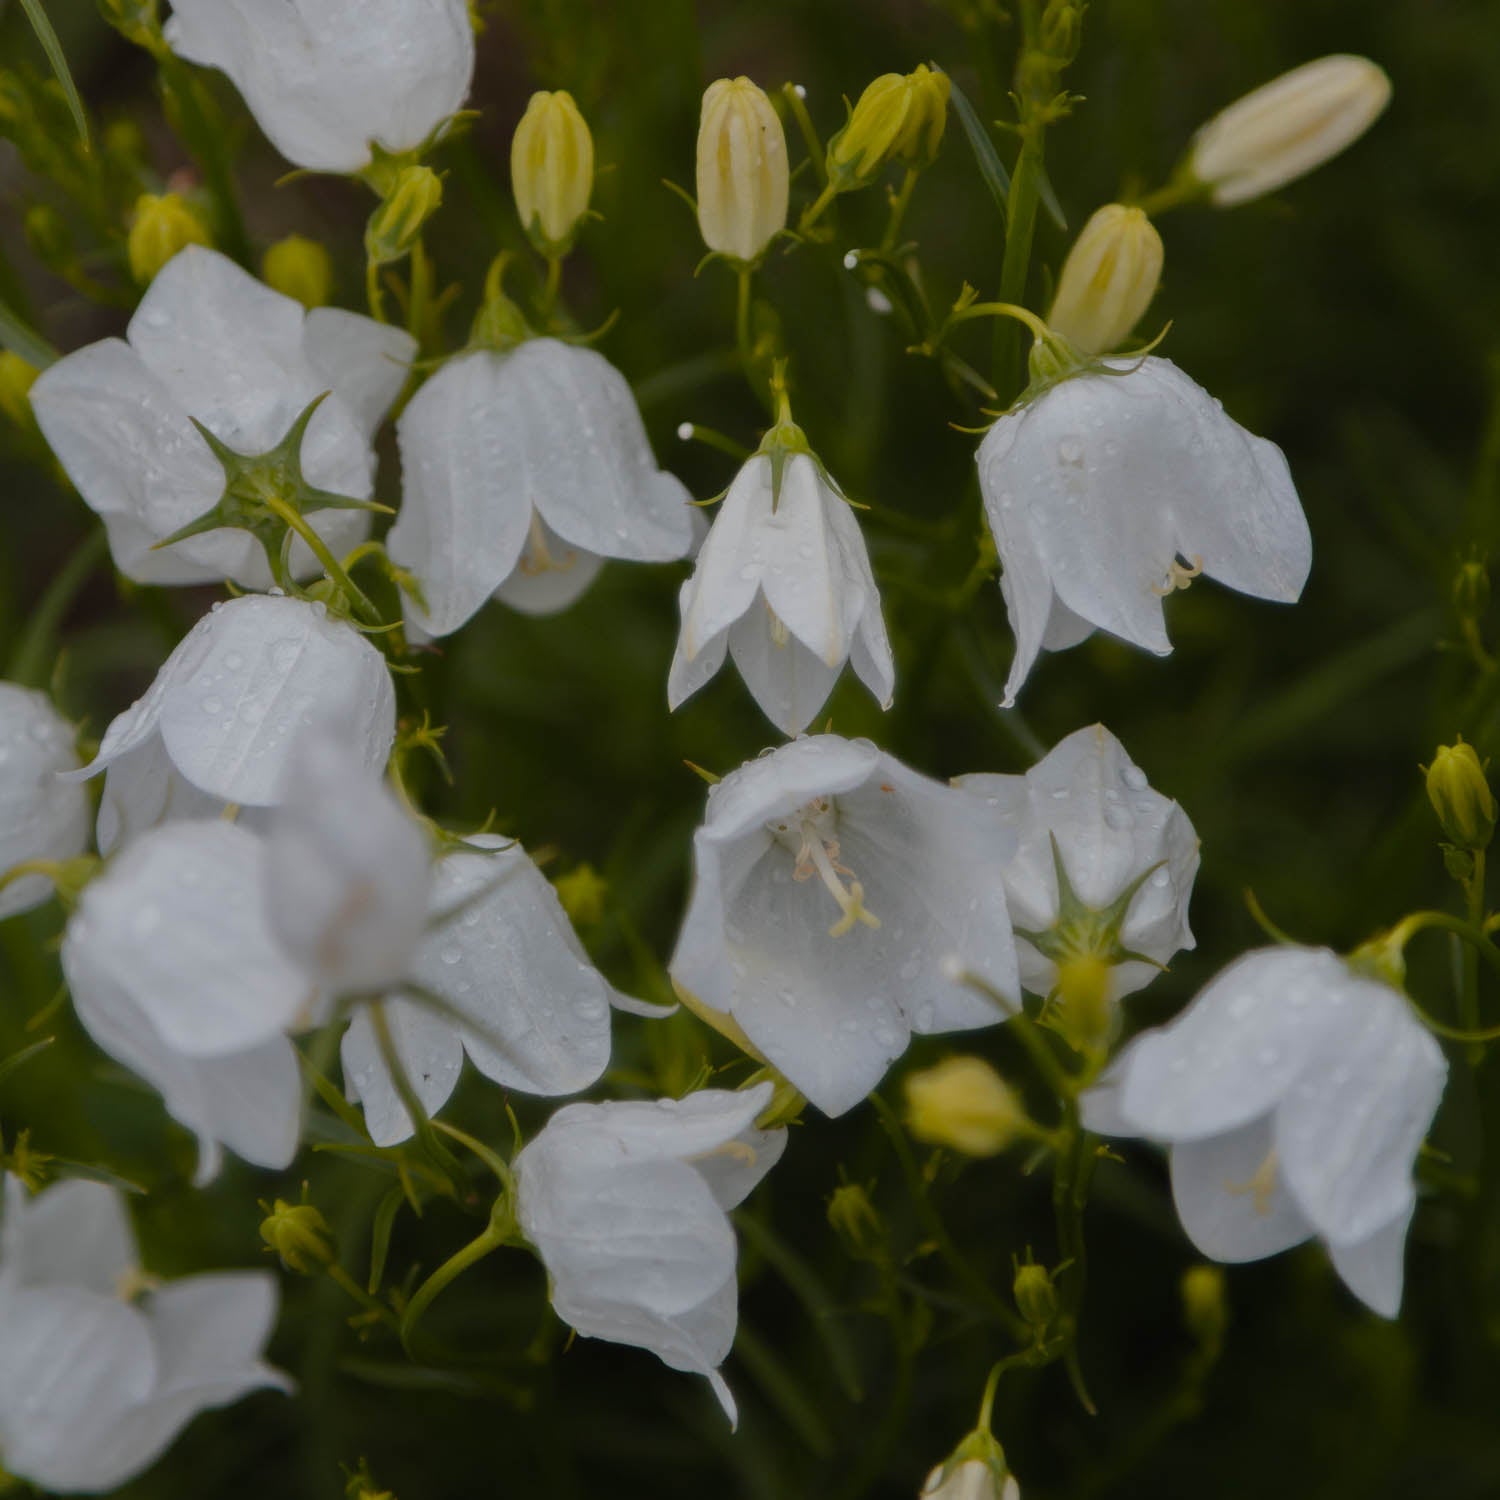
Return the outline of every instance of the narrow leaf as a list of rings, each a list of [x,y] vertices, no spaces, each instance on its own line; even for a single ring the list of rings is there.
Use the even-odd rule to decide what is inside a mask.
[[[52,1037],[46,1037],[37,1042],[23,1048],[0,1061],[0,1080],[46,1050],[56,1039]]]
[[[32,330],[4,301],[0,299],[0,345],[19,356],[38,369],[44,369],[57,361],[59,353],[39,335]]]
[[[85,150],[90,150],[89,130],[83,105],[56,33],[46,14],[42,0],[21,0],[22,9],[26,14],[51,67],[63,90]]]
[[[1057,196],[1044,167],[1038,164],[1038,191],[1044,208],[1059,230],[1064,232],[1068,229],[1067,221]]]
[[[1010,186],[1010,179],[987,130],[974,108],[950,73],[951,101],[957,113],[976,160],[980,173],[1003,214],[1006,210]]]

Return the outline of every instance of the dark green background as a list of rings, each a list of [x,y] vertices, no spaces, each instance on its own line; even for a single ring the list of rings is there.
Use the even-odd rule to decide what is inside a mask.
[[[1253,85],[1323,52],[1364,52],[1390,71],[1395,102],[1366,140],[1312,177],[1240,211],[1179,210],[1162,220],[1167,272],[1147,327],[1173,321],[1165,350],[1246,425],[1285,447],[1315,536],[1314,574],[1294,610],[1199,585],[1168,605],[1175,655],[1160,661],[1103,639],[1041,663],[1014,718],[995,708],[1011,644],[997,587],[957,619],[932,602],[973,564],[979,523],[970,438],[947,425],[980,420],[864,303],[837,254],[880,235],[876,194],[841,201],[832,246],[774,256],[760,287],[782,319],[802,426],[849,494],[930,525],[865,519],[900,664],[895,708],[883,717],[858,685],[843,684],[829,706],[839,732],[869,735],[931,775],[1024,768],[1028,746],[1101,719],[1195,822],[1205,851],[1192,914],[1199,947],[1129,1007],[1133,1025],[1165,1019],[1231,956],[1260,941],[1243,890],[1300,939],[1348,947],[1416,905],[1452,903],[1416,767],[1456,731],[1494,752],[1500,685],[1458,649],[1448,594],[1457,563],[1498,536],[1495,361],[1500,351],[1500,10],[1455,0],[1246,4],[1240,0],[1099,0],[1068,82],[1085,100],[1049,137],[1049,171],[1073,228],[1130,182],[1160,183],[1200,121]],[[563,1339],[533,1260],[503,1251],[447,1292],[430,1323],[473,1361],[416,1371],[385,1340],[357,1341],[338,1289],[291,1278],[273,1355],[302,1382],[297,1403],[264,1394],[197,1423],[130,1497],[333,1496],[360,1455],[402,1500],[490,1496],[908,1496],[970,1423],[986,1368],[1011,1345],[929,1254],[905,1268],[930,1293],[931,1332],[908,1372],[868,1303],[875,1283],[826,1228],[824,1205],[842,1175],[872,1186],[899,1254],[919,1251],[924,1235],[871,1110],[830,1123],[811,1115],[748,1212],[816,1273],[864,1394],[851,1401],[788,1283],[746,1241],[741,1345],[726,1367],[743,1412],[732,1437],[701,1384],[636,1351]],[[1229,1344],[1195,1421],[1148,1441],[1189,1349],[1176,1284],[1191,1257],[1150,1151],[1101,1167],[1088,1221],[1093,1274],[1080,1345],[1101,1414],[1085,1417],[1057,1368],[1005,1378],[995,1421],[1027,1497],[1484,1497],[1500,1495],[1500,1209],[1494,1069],[1457,1056],[1434,1140],[1453,1159],[1413,1223],[1403,1320],[1385,1325],[1353,1302],[1314,1247],[1231,1272]],[[698,94],[721,73],[800,82],[825,133],[872,75],[930,59],[951,70],[988,120],[1002,116],[1015,34],[1003,25],[968,33],[936,3],[506,0],[484,37],[471,142],[446,151],[447,202],[428,239],[442,274],[467,288],[447,335],[459,344],[488,257],[519,239],[505,181],[509,133],[532,87],[569,87],[597,134],[600,213],[569,265],[565,292],[581,326],[622,314],[601,346],[637,386],[659,455],[704,496],[728,483],[731,461],[674,439],[680,420],[709,422],[753,444],[761,417],[732,363],[732,282],[719,266],[691,276],[702,249],[690,213],[659,181],[691,183]],[[433,811],[462,825],[489,812],[564,870],[587,858],[612,879],[609,915],[585,936],[622,984],[657,986],[682,905],[702,788],[682,760],[725,771],[777,739],[731,670],[670,718],[663,698],[681,569],[613,566],[567,615],[531,621],[493,605],[429,665],[419,691],[447,724],[457,787],[428,786]],[[39,1148],[106,1163],[153,1188],[137,1212],[153,1267],[170,1272],[257,1261],[256,1200],[310,1178],[358,1276],[382,1176],[308,1151],[282,1185],[234,1164],[207,1195],[187,1187],[191,1148],[150,1097],[96,1056],[63,1013],[52,1052],[0,1084],[0,1125],[32,1127]],[[60,700],[94,734],[137,693],[209,592],[122,592],[100,572],[66,622]],[[96,524],[21,437],[0,432],[0,656],[7,655],[50,575]],[[968,280],[993,297],[1003,244],[1000,218],[955,121],[908,219],[936,302]],[[959,1243],[1003,1293],[1014,1254],[1054,1255],[1045,1170],[1028,1182],[1016,1156],[936,1170],[935,1196]],[[340,300],[358,307],[363,188],[320,178],[274,187],[284,167],[247,122],[239,173],[257,245],[295,228],[328,239],[341,265]],[[151,66],[76,3],[54,5],[83,93],[99,117],[138,119],[163,177],[184,159],[159,118]],[[18,231],[21,206],[47,194],[0,150],[0,240],[44,333],[65,349],[121,327],[29,261]],[[0,925],[0,1056],[57,986],[53,911]],[[618,1020],[615,1089],[684,1087],[709,1044],[685,1016],[664,1026]],[[391,1269],[434,1265],[476,1231],[455,1209],[399,1224]],[[1447,952],[1435,936],[1414,952],[1413,984],[1436,1013],[1452,1016]],[[505,1141],[498,1091],[469,1079],[451,1117]],[[1042,219],[1030,300],[1037,306],[1070,238]],[[23,17],[0,5],[0,59],[34,57]],[[1022,1059],[998,1031],[964,1040],[1020,1080]],[[974,329],[964,353],[987,365],[988,332]],[[909,1063],[955,1050],[942,1039],[914,1047]],[[531,1130],[549,1106],[513,1100]]]

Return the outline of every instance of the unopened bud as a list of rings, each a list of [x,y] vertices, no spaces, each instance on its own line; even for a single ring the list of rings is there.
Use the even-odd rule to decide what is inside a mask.
[[[366,228],[365,243],[367,258],[371,264],[382,265],[401,259],[410,251],[425,225],[442,203],[443,191],[441,179],[432,169],[422,165],[409,165],[397,171],[384,200],[371,216]]]
[[[1333,55],[1304,64],[1246,95],[1210,120],[1195,136],[1186,164],[1191,175],[1210,187],[1212,200],[1217,206],[1231,206],[1256,198],[1310,172],[1352,144],[1385,109],[1392,92],[1389,78],[1377,64],[1361,56]]]
[[[584,862],[566,875],[556,878],[554,885],[566,913],[573,922],[583,925],[591,925],[600,921],[604,913],[604,899],[608,889],[608,882],[598,875],[590,863]]]
[[[1055,63],[1065,64],[1072,61],[1078,52],[1081,40],[1082,6],[1071,0],[1049,0],[1041,19],[1040,38],[1042,48]]]
[[[142,286],[148,285],[168,262],[190,244],[209,245],[211,240],[207,226],[201,217],[180,194],[168,193],[163,195],[143,194],[136,201],[127,241],[128,260],[133,277]]]
[[[886,1251],[887,1233],[884,1221],[863,1187],[856,1183],[844,1183],[834,1191],[827,1208],[828,1222],[843,1243],[846,1249],[855,1259],[868,1260],[879,1258]]]
[[[1055,1024],[1059,1032],[1076,1050],[1086,1050],[1106,1042],[1116,1020],[1113,998],[1112,966],[1097,954],[1083,953],[1062,958],[1057,964]]]
[[[1426,787],[1429,799],[1445,834],[1459,848],[1476,851],[1485,849],[1493,837],[1496,820],[1496,804],[1485,774],[1485,769],[1473,747],[1460,739],[1454,746],[1439,746],[1426,773]]]
[[[744,264],[754,262],[762,255],[773,237],[785,227],[789,194],[789,176],[786,145],[782,125],[765,93],[747,77],[716,80],[704,93],[697,148],[696,174],[698,221],[707,248]]]
[[[925,167],[935,158],[945,127],[951,84],[946,74],[933,71],[923,64],[910,74],[885,73],[871,82],[862,93],[845,126],[829,142],[826,159],[829,179],[839,192],[867,185],[890,161],[899,160]]]
[[[1460,566],[1455,576],[1451,593],[1454,609],[1461,619],[1476,621],[1482,618],[1489,608],[1491,592],[1488,570],[1483,562],[1471,559]]]
[[[974,1056],[957,1056],[910,1075],[905,1080],[908,1124],[914,1136],[929,1144],[948,1146],[973,1157],[992,1156],[1006,1149],[1030,1125],[1024,1107],[1014,1090],[989,1064]]]
[[[1222,1343],[1229,1318],[1225,1276],[1221,1266],[1198,1263],[1183,1273],[1180,1285],[1184,1322],[1189,1332],[1198,1343],[1206,1348],[1217,1349]]]
[[[262,278],[272,288],[311,309],[327,305],[332,289],[333,269],[329,253],[321,243],[298,234],[291,234],[270,246],[263,257]]]
[[[590,130],[569,92],[534,92],[512,140],[511,163],[513,193],[523,228],[539,250],[550,257],[563,253],[570,245],[587,210],[594,179],[594,149]]]
[[[1057,1317],[1058,1299],[1052,1277],[1045,1267],[1029,1261],[1016,1267],[1013,1285],[1013,1293],[1018,1309],[1039,1342]]]
[[[1158,289],[1164,258],[1161,236],[1141,209],[1110,203],[1094,213],[1075,242],[1063,266],[1054,300],[1046,320],[1050,328],[1087,354],[1104,354],[1119,348],[1144,313]]]
[[[291,1204],[277,1198],[260,1226],[261,1239],[279,1256],[286,1269],[302,1274],[314,1274],[332,1264],[337,1256],[333,1233],[322,1213],[310,1203]]]
[[[10,422],[19,427],[29,427],[32,422],[29,392],[40,372],[22,357],[9,350],[0,350],[0,410]]]

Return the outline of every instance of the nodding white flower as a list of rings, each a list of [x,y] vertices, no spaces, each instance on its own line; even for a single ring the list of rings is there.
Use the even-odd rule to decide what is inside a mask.
[[[717,673],[729,653],[759,705],[776,726],[790,736],[802,732],[824,703],[846,661],[884,707],[889,708],[894,686],[894,665],[864,539],[848,502],[810,453],[786,454],[777,491],[773,454],[764,450],[749,458],[731,484],[680,594],[681,631],[668,682],[669,704],[675,709]]]
[[[1441,1050],[1396,988],[1325,950],[1289,947],[1249,952],[1218,975],[1175,1022],[1135,1039],[1084,1103],[1088,1127],[1108,1135],[1143,1136],[1170,1146],[1173,1194],[1184,1229],[1203,1255],[1224,1262],[1255,1261],[1317,1236],[1328,1248],[1335,1268],[1356,1296],[1385,1317],[1397,1315],[1402,1293],[1404,1241],[1416,1200],[1411,1168],[1446,1085],[1447,1065]]]
[[[1072,956],[1097,956],[1110,965],[1110,994],[1115,1000],[1147,985],[1176,952],[1195,946],[1188,924],[1188,905],[1199,862],[1199,840],[1179,804],[1152,790],[1119,741],[1100,724],[1067,736],[1023,776],[972,774],[955,782],[1000,812],[1019,836],[1018,850],[1003,872],[1007,900],[1016,935],[1021,982],[1029,991],[1046,996],[1056,987],[1058,962]]]
[[[772,1085],[765,1083],[744,1091],[701,1090],[681,1100],[570,1105],[557,1112],[515,1160],[519,1224],[548,1269],[555,1312],[581,1335],[647,1348],[672,1368],[706,1376],[732,1423],[736,1404],[718,1369],[732,1346],[737,1320],[736,1241],[728,1216],[778,1160],[786,1144],[786,1130],[758,1131],[753,1122],[771,1101]]]
[[[395,697],[385,659],[350,625],[328,614],[323,604],[277,596],[244,596],[212,607],[164,662],[147,694],[111,722],[85,776],[109,770],[100,822],[100,843],[107,848],[168,816],[198,815],[228,803],[252,807],[272,806],[280,796],[288,755],[304,725],[335,724],[358,745],[365,766],[383,767],[395,735]]]
[[[950,1466],[939,1465],[931,1471],[918,1500],[1020,1500],[1021,1492],[1015,1477],[1008,1474],[1003,1480],[998,1479],[992,1465],[980,1459],[966,1459]]]
[[[193,245],[179,253],[155,278],[128,325],[126,340],[108,338],[67,355],[44,372],[30,392],[40,430],[87,504],[103,518],[115,564],[128,578],[151,584],[217,583],[227,578],[251,589],[269,588],[273,578],[261,543],[247,531],[218,527],[153,550],[157,545],[214,508],[225,490],[225,470],[193,420],[238,454],[255,455],[274,450],[314,399],[330,392],[309,420],[300,454],[308,484],[357,501],[371,497],[375,471],[372,436],[404,381],[416,343],[402,331],[337,308],[308,309],[259,282],[218,252]],[[315,510],[308,521],[336,553],[347,551],[367,533],[369,517],[360,510]],[[304,577],[317,565],[300,540],[290,554],[293,572]]]
[[[61,961],[80,1022],[104,1051],[151,1083],[162,1094],[168,1113],[199,1136],[199,1182],[217,1175],[223,1144],[253,1164],[281,1169],[295,1154],[300,1127],[301,1089],[295,1053],[282,1033],[303,1013],[311,997],[311,983],[280,949],[271,931],[263,890],[265,846],[253,833],[223,821],[182,821],[148,831],[132,841],[85,887],[65,932]]]
[[[813,1103],[830,1116],[845,1112],[871,1091],[914,1033],[925,1034],[977,1028],[1005,1020],[1002,1009],[945,973],[950,956],[1003,995],[1018,995],[1016,960],[1002,877],[1016,839],[1001,815],[978,798],[916,774],[868,742],[823,735],[797,740],[738,768],[710,791],[705,822],[694,835],[695,887],[669,970],[676,984],[706,1006],[732,1016],[754,1046]]]
[[[123,1198],[116,1189],[93,1181],[63,1180],[30,1200],[17,1177],[7,1176],[0,1260],[0,1449],[7,1472],[52,1493],[110,1493],[155,1462],[194,1416],[266,1387],[290,1392],[291,1381],[260,1358],[276,1317],[278,1294],[274,1278],[266,1272],[209,1273],[162,1283],[143,1274]]]
[[[8,682],[0,682],[0,877],[19,864],[35,860],[64,860],[82,853],[87,845],[90,817],[89,801],[85,789],[58,776],[78,768],[73,730],[42,693]],[[26,875],[0,888],[0,920],[41,904],[51,895],[52,886],[43,875]]]
[[[661,562],[687,555],[694,539],[689,496],[679,480],[657,468],[630,387],[601,354],[549,338],[534,338],[505,353],[480,349],[449,362],[419,391],[398,422],[404,489],[402,510],[388,537],[389,553],[421,583],[423,606],[413,600],[410,611],[424,632],[439,637],[459,628],[493,595],[530,614],[565,609],[590,585],[604,558]]]
[[[1099,628],[1156,654],[1169,654],[1162,600],[1201,572],[1240,592],[1286,603],[1298,599],[1311,565],[1311,537],[1284,457],[1277,446],[1246,431],[1226,415],[1219,404],[1168,360],[1149,356],[1138,361],[1109,360],[1057,381],[994,424],[977,452],[986,513],[1004,568],[1001,585],[1016,643],[1004,703],[1012,704],[1040,651],[1070,648]]]
[[[1393,90],[1387,74],[1370,59],[1354,55],[1330,55],[1301,65],[1244,96],[1210,120],[1196,133],[1186,163],[1190,175],[1211,187],[1212,202],[1221,207],[1232,206],[1263,195],[1311,171],[1348,147],[1367,130],[1388,104]]]
[[[415,150],[460,109],[469,91],[476,53],[468,0],[281,0],[269,6],[258,0],[175,0],[165,35],[175,52],[192,62],[223,70],[235,84],[263,132],[287,159],[308,170],[353,173],[370,164],[372,143],[393,154]]]

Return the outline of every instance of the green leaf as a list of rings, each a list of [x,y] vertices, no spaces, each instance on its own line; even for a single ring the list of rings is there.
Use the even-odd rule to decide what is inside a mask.
[[[1003,214],[1006,210],[1010,186],[1010,178],[1000,159],[993,141],[973,106],[949,73],[951,101],[957,113],[976,160],[980,173]]]
[[[1060,231],[1066,231],[1068,227],[1065,215],[1044,167],[1038,164],[1038,190],[1041,201],[1049,216]]]
[[[0,1061],[0,1081],[44,1051],[54,1043],[55,1037],[46,1037],[35,1043],[23,1048]]]
[[[0,299],[0,345],[19,356],[38,369],[45,369],[59,358],[58,352],[39,335],[32,330],[4,301]]]
[[[56,33],[47,16],[41,0],[21,0],[21,5],[29,20],[52,69],[62,88],[85,150],[90,150],[89,128],[83,105]]]

